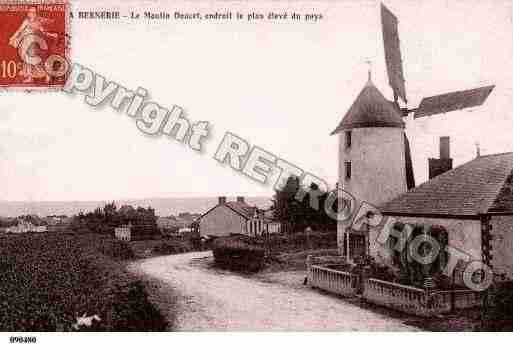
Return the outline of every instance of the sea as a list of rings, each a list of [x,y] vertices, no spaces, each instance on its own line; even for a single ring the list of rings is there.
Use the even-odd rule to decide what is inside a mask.
[[[113,201],[9,201],[0,201],[0,217],[17,217],[23,215],[31,214],[43,217],[54,215],[61,215],[72,216],[82,212],[86,213]],[[177,215],[185,212],[201,214],[213,207],[218,203],[218,197],[190,197],[188,198],[158,198],[130,199],[114,201],[118,208],[123,205],[129,205],[135,207],[141,206],[145,208],[150,207],[154,208],[157,216],[163,217],[173,215]],[[261,209],[268,209],[272,203],[271,197],[255,197],[245,197],[246,202]],[[236,199],[228,197],[228,201]]]

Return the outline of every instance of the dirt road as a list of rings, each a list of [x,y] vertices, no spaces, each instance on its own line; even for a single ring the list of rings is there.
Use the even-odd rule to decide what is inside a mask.
[[[291,279],[275,273],[271,279],[248,277],[237,275],[230,272],[211,269],[208,264],[211,260],[211,252],[197,252],[193,253],[152,258],[132,264],[131,269],[150,277],[162,281],[172,287],[178,294],[178,315],[176,319],[177,330],[188,331],[206,330],[211,331],[232,331],[246,330],[267,331],[271,330],[320,331],[408,331],[417,329],[406,325],[401,320],[389,317],[360,307],[336,297],[321,293],[300,284],[300,273],[296,273],[294,278],[298,279],[298,285],[288,285]],[[161,303],[157,303],[162,310],[167,307]]]

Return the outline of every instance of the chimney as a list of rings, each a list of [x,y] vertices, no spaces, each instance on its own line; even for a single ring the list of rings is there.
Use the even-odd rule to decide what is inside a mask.
[[[440,150],[439,159],[431,158],[428,159],[429,167],[429,180],[439,175],[452,169],[452,164],[453,160],[450,157],[450,138],[447,136],[440,137],[440,142],[439,146]]]
[[[227,203],[226,202],[226,196],[221,196],[219,197],[218,198],[218,203],[219,205]]]
[[[450,159],[450,137],[448,136],[441,136],[439,140],[440,155],[440,159]]]
[[[237,196],[236,201],[242,203],[244,203],[245,202],[245,198],[242,196]]]

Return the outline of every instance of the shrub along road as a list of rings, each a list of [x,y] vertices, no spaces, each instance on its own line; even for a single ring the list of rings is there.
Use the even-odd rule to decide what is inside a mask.
[[[176,329],[185,331],[198,330],[220,331],[225,330],[255,330],[259,331],[280,330],[317,331],[321,330],[340,331],[409,331],[418,329],[404,324],[400,319],[393,318],[362,308],[338,298],[313,290],[305,286],[290,286],[278,283],[259,280],[258,277],[243,276],[226,271],[211,269],[204,261],[211,262],[211,258],[199,260],[207,256],[211,257],[211,252],[195,252],[184,254],[158,257],[135,262],[130,269],[164,282],[161,290],[165,291],[168,286],[174,288],[174,292],[169,294],[170,302],[177,300],[172,295],[178,294],[178,311],[176,321]],[[164,315],[169,307],[162,299],[157,304]],[[274,277],[281,275],[275,272]],[[168,315],[174,316],[175,312]]]

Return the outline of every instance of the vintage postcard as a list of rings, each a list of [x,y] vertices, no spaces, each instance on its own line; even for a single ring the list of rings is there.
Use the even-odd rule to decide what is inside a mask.
[[[385,332],[513,332],[513,3],[507,1],[298,0],[294,1],[98,1],[0,1],[0,326],[8,348],[42,345],[58,337],[73,341],[124,338],[121,346],[158,339],[158,335],[121,337],[121,332],[164,332],[174,348],[175,332],[370,332],[362,346]],[[311,343],[308,334],[289,346]],[[240,342],[221,347],[241,350],[246,344]],[[87,336],[84,332],[111,332],[108,336]],[[350,346],[356,334],[344,338]]]
[[[63,2],[0,2],[0,46],[2,57],[0,64],[0,86],[4,88],[62,88],[66,80],[67,67],[63,64],[68,58],[69,34],[67,18],[69,13],[68,3]]]

